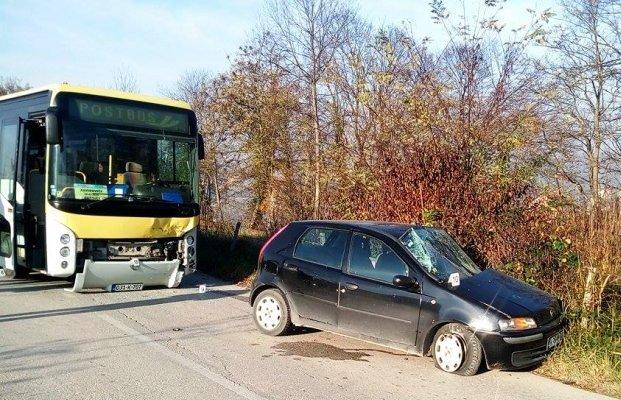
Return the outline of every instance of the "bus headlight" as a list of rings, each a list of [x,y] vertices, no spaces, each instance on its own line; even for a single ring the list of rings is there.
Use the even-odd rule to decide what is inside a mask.
[[[46,271],[49,276],[60,277],[66,277],[70,276],[76,272],[76,243],[77,239],[75,233],[68,227],[53,219],[48,219],[46,222],[45,232],[46,242]]]
[[[180,243],[183,254],[183,261],[185,268],[185,273],[188,274],[192,272],[196,269],[196,247],[197,239],[196,241],[197,229],[195,228],[185,234],[183,238],[183,242]]]
[[[68,257],[70,255],[70,251],[69,247],[62,247],[60,250],[60,255],[63,257]]]

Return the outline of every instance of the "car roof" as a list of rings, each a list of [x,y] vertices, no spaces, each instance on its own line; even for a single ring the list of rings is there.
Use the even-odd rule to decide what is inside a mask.
[[[354,229],[379,233],[391,236],[397,239],[401,237],[409,228],[427,228],[419,225],[392,222],[372,221],[342,220],[304,220],[302,221],[296,221],[296,223],[311,225],[319,225],[337,228]]]

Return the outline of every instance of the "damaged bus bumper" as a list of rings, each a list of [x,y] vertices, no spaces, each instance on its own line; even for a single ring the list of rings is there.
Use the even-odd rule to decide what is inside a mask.
[[[72,291],[79,292],[88,289],[102,288],[112,292],[114,285],[132,284],[136,284],[144,286],[165,286],[169,288],[178,287],[183,277],[187,271],[179,270],[180,260],[164,261],[142,261],[137,259],[133,259],[128,261],[99,261],[85,260],[83,271],[75,275],[75,282]]]

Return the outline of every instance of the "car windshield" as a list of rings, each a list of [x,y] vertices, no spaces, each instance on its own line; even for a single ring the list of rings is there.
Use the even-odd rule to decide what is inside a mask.
[[[451,274],[458,272],[461,278],[468,277],[481,272],[479,268],[456,242],[445,231],[434,228],[417,228],[410,228],[405,234],[401,236],[400,240],[418,262],[422,266],[432,275],[442,281],[446,281]]]
[[[194,138],[130,130],[125,130],[82,122],[67,121],[63,124],[62,145],[51,146],[49,193],[52,199],[100,200],[112,197],[140,199],[155,199],[173,203],[197,203],[196,143]]]

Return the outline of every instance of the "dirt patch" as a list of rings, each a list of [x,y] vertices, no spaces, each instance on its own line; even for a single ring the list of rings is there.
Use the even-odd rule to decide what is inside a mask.
[[[348,360],[368,362],[365,358],[370,356],[371,354],[353,349],[343,349],[324,343],[308,341],[299,341],[297,342],[283,342],[271,347],[279,352],[278,355],[285,356],[291,356],[311,358],[324,358],[337,361]]]

